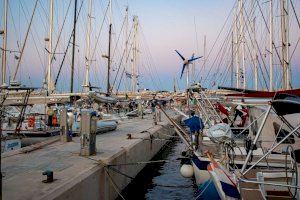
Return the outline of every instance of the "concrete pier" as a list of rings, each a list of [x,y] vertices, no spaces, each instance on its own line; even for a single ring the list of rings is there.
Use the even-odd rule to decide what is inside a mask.
[[[117,130],[101,135],[97,135],[96,142],[96,147],[97,151],[96,155],[83,157],[79,155],[80,151],[80,141],[79,137],[73,138],[73,141],[67,143],[59,141],[49,143],[34,151],[27,153],[23,153],[19,151],[7,154],[2,154],[3,192],[3,199],[70,199],[74,200],[79,199],[115,199],[122,190],[130,183],[131,179],[112,170],[108,165],[117,165],[113,168],[131,177],[135,177],[143,168],[146,164],[127,164],[145,161],[149,161],[164,145],[170,138],[169,136],[174,134],[174,131],[167,122],[166,118],[162,117],[162,121],[157,125],[153,125],[152,115],[146,115],[143,119],[137,118],[120,121]],[[41,174],[47,170],[51,170],[54,174],[54,182],[50,183],[41,182],[47,178]],[[131,139],[127,139],[129,134],[131,134]],[[176,117],[173,112],[171,116]]]

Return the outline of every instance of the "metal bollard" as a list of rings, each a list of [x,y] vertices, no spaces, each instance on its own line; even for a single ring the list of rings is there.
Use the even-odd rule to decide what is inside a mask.
[[[153,119],[154,125],[157,125],[157,114],[156,109],[153,113]]]
[[[46,171],[45,171],[41,174],[47,176],[47,179],[42,181],[44,183],[50,183],[54,181],[53,175],[53,171],[48,170]]]
[[[158,118],[158,122],[162,122],[161,115],[161,111],[159,109],[157,113],[158,117],[156,118]]]
[[[80,130],[81,134],[80,141],[81,146],[80,149],[80,155],[83,156],[89,156],[95,154],[96,154],[96,138],[97,122],[97,118],[91,116],[91,112],[89,111],[83,111],[81,115],[81,123]]]
[[[138,104],[138,114],[143,120],[143,107],[141,101],[139,101]]]
[[[63,108],[60,113],[60,122],[61,132],[60,137],[61,135],[61,141],[64,142],[68,142],[72,141],[71,129],[70,128],[67,121],[67,112],[66,108]]]

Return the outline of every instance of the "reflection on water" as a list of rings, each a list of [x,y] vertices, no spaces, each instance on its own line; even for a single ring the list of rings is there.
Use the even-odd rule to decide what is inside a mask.
[[[172,162],[163,163],[155,164],[148,164],[134,180],[127,187],[122,194],[126,199],[144,199],[155,200],[159,199],[163,200],[168,199],[194,199],[194,195],[196,191],[196,186],[193,179],[183,178],[180,173],[180,161],[175,159],[180,157],[181,153],[184,148],[184,144],[180,142],[176,141],[175,143],[169,145],[163,152],[156,156],[153,160],[158,160],[163,159],[172,160]]]

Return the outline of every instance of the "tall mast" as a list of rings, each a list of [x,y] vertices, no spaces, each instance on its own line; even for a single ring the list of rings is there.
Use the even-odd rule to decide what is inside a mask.
[[[203,55],[204,59],[203,68],[205,71],[206,59],[206,35],[204,35],[204,50]]]
[[[290,73],[289,64],[290,66],[289,59],[289,23],[288,2],[288,0],[282,0],[280,1],[281,5],[281,22],[282,48],[282,53],[283,73],[283,89],[290,89]]]
[[[89,0],[88,5],[88,12],[87,21],[88,19],[87,27],[86,44],[87,48],[86,53],[86,64],[85,81],[83,86],[84,88],[84,92],[89,92],[90,89],[89,84],[89,74],[91,58],[90,57],[90,44],[91,26],[91,20],[92,14],[91,16],[92,8],[92,0]]]
[[[254,89],[257,90],[258,90],[258,60],[257,51],[258,53],[257,44],[256,46],[253,42],[252,44],[252,47],[253,51],[251,55],[252,61],[252,62],[254,65]],[[257,41],[256,36],[256,21],[255,10],[255,6],[256,0],[252,0],[251,3],[251,10],[252,10],[250,14],[250,19],[252,19],[252,28],[253,40],[256,41]]]
[[[234,29],[236,38],[235,39],[235,46],[236,46],[235,50],[235,54],[236,70],[236,88],[239,88],[240,86],[240,68],[239,53],[240,55],[239,50],[239,43],[240,45],[239,36],[238,30],[239,20],[239,1],[236,7],[235,24]]]
[[[270,83],[269,89],[270,87],[270,91],[272,91],[274,90],[273,85],[273,0],[269,0],[269,29],[270,33],[269,34],[269,49],[270,53],[269,58],[269,65],[270,81],[269,85]]]
[[[6,58],[7,44],[7,23],[8,11],[7,13],[8,7],[8,0],[5,0],[3,1],[4,5],[3,7],[4,11],[4,16],[3,23],[4,27],[3,36],[3,41],[2,58],[2,86],[5,86],[6,84],[6,68],[7,60],[6,62],[7,56]]]
[[[254,45],[254,80],[255,90],[258,90],[258,58],[257,54],[258,50],[257,49],[257,45]],[[256,40],[256,18],[254,18],[253,21],[253,35],[255,42]]]
[[[125,47],[124,51],[126,52],[124,52],[126,60],[125,61],[125,71],[127,71],[128,65],[128,54],[127,56],[128,52],[128,6],[126,7],[125,22]],[[126,79],[125,84],[125,91],[127,91],[128,79]]]
[[[186,72],[187,70],[186,76],[187,76],[186,80],[187,88],[189,87],[189,74],[190,76],[189,69],[189,65],[191,64],[187,64],[186,67]]]
[[[112,26],[112,0],[110,0],[109,3],[110,14],[109,23],[109,37],[108,54],[108,60],[107,77],[107,95],[110,95],[110,76],[111,60],[111,42]]]
[[[245,61],[245,49],[244,32],[244,25],[245,27],[244,21],[244,17],[243,10],[244,12],[244,7],[243,3],[244,4],[243,0],[240,0],[240,19],[241,23],[240,26],[241,26],[240,30],[240,34],[241,48],[242,53],[241,57],[242,61],[242,72],[241,74],[243,78],[243,88],[246,89],[246,78]]]
[[[138,41],[137,43],[138,37],[138,18],[139,17],[135,16],[133,18],[134,25],[134,29],[133,48],[133,55],[132,72],[132,91],[133,93],[136,92],[137,86],[137,65],[138,47]]]
[[[77,13],[77,0],[75,0],[74,11],[73,28],[73,37],[72,52],[72,56],[71,73],[71,77],[70,92],[73,93],[74,87],[73,87],[74,71],[75,54],[75,50],[76,34],[76,23],[77,19],[76,21]]]
[[[176,92],[176,77],[174,75],[173,80],[173,85],[174,83],[173,88],[174,92]]]
[[[233,73],[234,63],[234,34],[232,31],[231,35],[232,39],[231,44],[231,78],[230,83],[231,81],[231,87],[233,87],[233,79],[234,81],[233,76],[234,71]]]
[[[50,7],[49,24],[49,30],[48,53],[48,65],[47,82],[47,92],[50,93],[53,91],[54,87],[52,79],[52,64],[51,60],[53,52],[52,48],[52,44],[53,22],[53,8],[54,0],[50,0]]]
[[[193,84],[195,81],[195,71],[196,63],[194,62],[192,62],[192,66],[191,75],[191,80]]]

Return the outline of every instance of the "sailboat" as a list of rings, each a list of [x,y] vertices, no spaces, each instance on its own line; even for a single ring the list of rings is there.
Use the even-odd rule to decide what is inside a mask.
[[[16,75],[20,72],[19,68],[23,57],[29,34],[32,28],[32,22],[36,12],[39,2],[38,0],[35,2],[23,44],[18,59],[18,63],[12,79],[7,85],[6,72],[7,65],[6,61],[7,43],[7,31],[8,1],[4,0],[5,6],[3,7],[5,15],[4,21],[5,27],[4,31],[2,32],[4,39],[2,51],[3,57],[2,64],[1,109],[7,111],[3,117],[1,114],[1,126],[6,139],[8,139],[7,135],[14,138],[20,138],[27,140],[31,138],[29,144],[41,141],[36,139],[42,137],[56,136],[60,134],[60,129],[59,125],[60,121],[60,110],[66,106],[75,112],[78,105],[91,107],[91,102],[98,105],[105,105],[114,104],[118,101],[115,97],[94,91],[90,91],[95,87],[90,86],[89,75],[89,69],[92,58],[89,52],[90,41],[88,36],[87,45],[88,47],[86,72],[85,77],[84,92],[74,92],[74,64],[76,40],[76,25],[83,3],[82,1],[78,12],[77,7],[77,0],[74,1],[74,22],[68,44],[73,38],[72,47],[72,57],[70,93],[58,93],[55,89],[60,72],[70,45],[67,45],[58,74],[54,82],[53,79],[53,65],[57,52],[57,46],[60,37],[60,33],[57,42],[54,48],[53,41],[53,32],[54,4],[54,0],[49,0],[49,28],[48,37],[44,40],[48,45],[46,49],[48,55],[48,59],[46,75],[46,80],[43,88],[26,87],[20,84],[16,79]],[[110,120],[105,119],[104,121],[99,121],[99,132],[104,132],[116,129],[117,125],[115,118]],[[14,114],[7,109],[13,110],[14,109],[21,111],[13,113],[17,116],[17,122],[7,115]],[[91,22],[91,15],[92,1],[89,1],[89,7],[88,22]],[[91,23],[87,23],[88,30],[91,30]],[[5,146],[9,143],[5,140]],[[18,143],[17,148],[22,146]],[[75,132],[78,131],[75,127]],[[109,4],[111,8],[111,2]],[[71,1],[68,8],[69,9]],[[63,29],[64,21],[62,27]],[[23,143],[22,145],[27,145]]]
[[[270,91],[258,90],[258,63],[255,67],[255,90],[247,89],[245,55],[245,33],[246,25],[244,21],[245,9],[244,1],[239,0],[234,24],[237,37],[235,42],[236,48],[236,60],[236,88],[231,87],[219,87],[223,91],[211,91],[203,89],[200,84],[199,92],[194,92],[194,88],[187,88],[188,97],[195,99],[197,103],[195,107],[200,117],[205,121],[206,127],[203,134],[202,150],[191,149],[187,144],[188,150],[183,154],[190,159],[189,163],[193,166],[193,172],[199,191],[198,199],[212,198],[211,190],[218,194],[216,198],[223,199],[255,199],[282,198],[299,199],[298,167],[300,146],[299,129],[300,124],[299,95],[299,89],[291,89],[290,71],[288,51],[288,10],[287,1],[280,1],[283,21],[281,21],[282,31],[282,55],[279,59],[282,65],[282,88],[274,92],[273,73],[273,58],[270,58]],[[247,107],[247,120],[241,127],[235,122],[237,110],[243,109],[237,107]],[[271,56],[277,51],[272,33],[273,29],[269,28]],[[251,46],[256,49],[255,58],[257,63],[258,41]],[[178,133],[184,136],[182,129],[174,125]],[[262,99],[263,103],[257,103],[258,96]],[[236,192],[230,194],[229,188]],[[269,1],[271,9],[273,1]],[[221,103],[223,107],[218,107]]]

